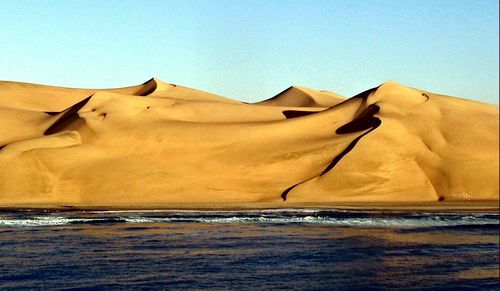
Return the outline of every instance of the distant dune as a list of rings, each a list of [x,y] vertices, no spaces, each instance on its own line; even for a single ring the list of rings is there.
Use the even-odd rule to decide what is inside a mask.
[[[271,106],[278,106],[301,107],[331,107],[345,101],[345,98],[335,93],[323,90],[324,91],[318,91],[311,89],[303,87],[296,86],[292,86],[275,96],[267,100],[256,103],[257,104]]]
[[[349,98],[330,92],[294,86],[267,100],[250,104],[186,87],[166,83],[157,79],[152,79],[141,85],[114,89],[76,89],[12,82],[0,82],[0,207],[170,208],[179,207],[280,207],[388,205],[425,205],[436,208],[446,205],[497,207],[499,198],[499,106],[427,92],[407,87],[391,81]]]

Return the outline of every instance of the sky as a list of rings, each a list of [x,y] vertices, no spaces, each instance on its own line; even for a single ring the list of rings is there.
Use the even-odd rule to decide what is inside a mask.
[[[109,88],[136,85],[155,77],[167,82],[186,86],[249,102],[267,99],[292,85],[329,90],[348,97],[392,79],[407,86],[438,93],[498,104],[499,94],[499,0],[329,0],[280,0],[254,1],[232,0],[192,1],[142,0],[96,1],[0,0],[0,80],[17,81],[80,88]]]

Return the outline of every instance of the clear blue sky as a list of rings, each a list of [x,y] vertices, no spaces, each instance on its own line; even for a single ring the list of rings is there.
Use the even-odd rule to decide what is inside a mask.
[[[270,97],[291,85],[299,85],[319,89],[327,89],[349,97],[388,80],[395,80],[406,85],[444,94],[459,96],[499,104],[499,0],[396,0],[294,1],[290,0],[260,1],[215,0],[211,1],[125,1],[77,1],[13,0],[0,2],[0,79],[74,87],[98,88],[127,86],[141,83],[154,76],[168,82],[184,85],[246,101],[257,101]]]

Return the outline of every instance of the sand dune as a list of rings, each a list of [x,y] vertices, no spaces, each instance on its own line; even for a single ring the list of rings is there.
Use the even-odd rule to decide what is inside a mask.
[[[194,89],[166,83],[154,78],[141,85],[114,89],[76,89],[0,81],[0,207],[58,207],[62,206],[135,208],[150,207],[229,207],[233,205],[253,207],[283,207],[353,205],[367,203],[416,205],[422,202],[437,207],[448,203],[458,203],[464,207],[480,202],[491,207],[499,204],[499,111],[498,106],[412,89],[394,82],[388,82],[347,99],[334,93],[294,86],[265,101],[249,104]]]
[[[315,90],[304,87],[296,86],[291,86],[282,92],[271,98],[257,103],[256,104],[264,105],[269,106],[278,106],[301,107],[330,107],[342,102],[345,101],[345,98],[335,93],[328,91],[324,90],[320,91]]]

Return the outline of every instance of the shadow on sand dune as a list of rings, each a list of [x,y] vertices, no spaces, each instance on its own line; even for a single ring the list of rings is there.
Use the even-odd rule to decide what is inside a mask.
[[[57,113],[58,114],[64,112],[62,116],[44,132],[44,135],[50,135],[62,131],[68,124],[72,123],[80,118],[77,113],[81,108],[86,105],[93,95],[92,95],[77,103],[64,111]],[[46,112],[47,114],[54,115],[52,111],[51,113]]]
[[[357,137],[352,141],[349,144],[341,153],[334,157],[332,161],[323,171],[319,176],[321,176],[325,174],[334,168],[343,157],[348,154],[363,137],[371,132],[377,128],[381,125],[381,120],[373,115],[378,113],[380,109],[379,105],[372,104],[366,108],[352,121],[338,128],[335,132],[337,134],[348,134],[370,129]],[[307,179],[288,188],[282,192],[281,197],[285,202],[287,197],[287,196],[290,191],[297,186],[311,179]],[[371,92],[366,91],[361,94],[367,94],[361,98],[366,98]]]
[[[300,117],[309,115],[322,111],[310,111],[292,110],[284,110],[282,113],[286,118],[287,119]]]

